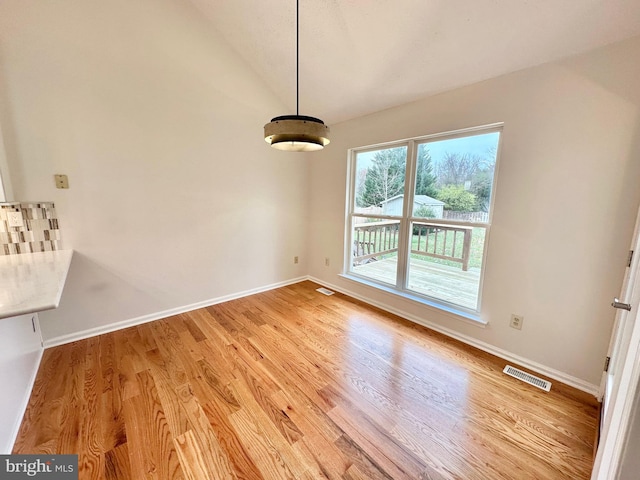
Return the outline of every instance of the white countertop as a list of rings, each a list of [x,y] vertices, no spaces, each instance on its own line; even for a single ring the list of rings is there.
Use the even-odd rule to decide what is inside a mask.
[[[56,308],[59,304],[73,252],[72,250],[61,250],[57,251],[0,256],[0,319],[35,312]]]

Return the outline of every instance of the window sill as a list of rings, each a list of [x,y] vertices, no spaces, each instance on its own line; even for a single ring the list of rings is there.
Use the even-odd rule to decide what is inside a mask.
[[[393,288],[382,285],[352,274],[344,273],[346,274],[339,274],[340,277],[353,282],[370,287],[409,301],[414,302],[445,314],[463,322],[482,328],[487,326],[488,322],[484,320],[476,313],[469,312],[453,306],[443,304],[406,292],[399,291]]]

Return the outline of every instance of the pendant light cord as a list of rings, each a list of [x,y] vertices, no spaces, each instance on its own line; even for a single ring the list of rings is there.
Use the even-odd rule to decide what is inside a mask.
[[[296,0],[296,115],[299,115],[299,0]]]

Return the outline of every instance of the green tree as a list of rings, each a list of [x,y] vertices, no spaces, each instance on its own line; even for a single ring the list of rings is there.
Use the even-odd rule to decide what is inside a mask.
[[[490,200],[492,187],[492,183],[494,175],[493,170],[484,169],[477,172],[472,179],[470,191],[476,196],[476,210],[479,211],[488,212],[490,204]]]
[[[466,191],[462,185],[446,185],[440,189],[437,196],[438,199],[445,203],[445,209],[454,211],[469,212],[474,211],[476,204],[476,197],[473,193]]]
[[[435,198],[437,193],[436,182],[436,177],[433,172],[433,166],[431,157],[426,145],[420,145],[418,152],[416,180],[416,186],[415,195],[426,195]]]
[[[359,204],[364,207],[378,204],[403,192],[404,188],[406,156],[406,149],[402,147],[381,150],[376,153],[372,161],[372,165],[367,171],[361,198],[357,200]]]
[[[427,218],[436,218],[436,215],[434,211],[430,206],[422,205],[412,213],[414,217]],[[422,230],[422,234],[431,234],[431,229],[425,226],[414,224],[413,229],[413,235],[420,235]]]
[[[490,205],[491,191],[492,191],[495,168],[497,152],[497,146],[492,146],[487,152],[483,161],[479,163],[478,168],[471,180],[471,186],[470,190],[476,197],[476,211],[488,212]]]
[[[366,169],[359,169],[356,174],[356,199],[355,197],[357,207],[366,207],[369,206],[365,204],[363,199],[364,187],[367,171]]]
[[[437,216],[436,215],[434,211],[431,207],[424,205],[422,205],[412,213],[414,217],[427,218],[434,218]]]

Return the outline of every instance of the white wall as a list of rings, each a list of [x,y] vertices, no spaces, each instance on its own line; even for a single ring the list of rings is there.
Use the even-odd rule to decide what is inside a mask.
[[[26,407],[30,396],[42,353],[41,339],[37,321],[37,315],[31,314],[15,317],[0,319],[0,384],[3,390],[0,399],[0,454],[10,454]],[[32,326],[32,318],[34,318],[36,332]]]
[[[598,383],[612,323],[611,298],[618,293],[640,193],[640,139],[639,38],[562,62],[519,72],[334,126],[331,145],[324,151],[304,157],[270,150],[262,140],[262,126],[273,116],[287,111],[189,3],[175,0],[41,2],[37,0],[0,1],[0,123],[15,200],[55,200],[66,244],[76,251],[60,309],[41,314],[44,337],[52,339],[295,278],[308,272],[319,278],[593,384]],[[496,206],[489,247],[482,314],[491,324],[484,330],[433,311],[339,278],[344,248],[344,202],[347,148],[495,122],[505,122]],[[55,190],[52,177],[56,172],[69,175],[70,190]],[[525,315],[523,331],[507,327],[511,312]],[[331,257],[331,267],[324,267],[324,257]],[[293,265],[293,255],[299,255],[302,263]]]
[[[43,336],[49,340],[83,331],[288,280],[306,274],[307,163],[297,155],[271,150],[263,140],[262,127],[271,117],[287,112],[251,69],[224,43],[201,14],[187,2],[175,0],[108,1],[75,0],[44,2],[38,0],[0,1],[0,117],[15,200],[54,200],[58,212],[65,246],[76,251],[60,309],[41,314]],[[69,175],[70,190],[55,190],[52,177],[56,172]],[[301,257],[298,266],[293,264],[294,255]]]
[[[619,292],[640,194],[640,89],[637,82],[640,77],[640,37],[561,62],[536,67],[332,126],[332,144],[320,155],[310,158],[312,183],[309,234],[310,248],[309,271],[314,277],[473,339],[568,375],[590,387],[599,384],[615,311],[608,305]],[[482,303],[482,317],[491,323],[484,329],[460,321],[433,310],[339,277],[344,249],[345,192],[348,148],[487,124],[504,121],[503,139]],[[522,332],[507,326],[512,312],[525,316]],[[324,257],[331,257],[331,267],[324,266]]]
[[[1,124],[0,125],[0,202],[7,201],[11,195],[8,187],[10,187],[9,175],[7,163],[6,155],[2,133]],[[1,103],[0,108],[1,110]]]

